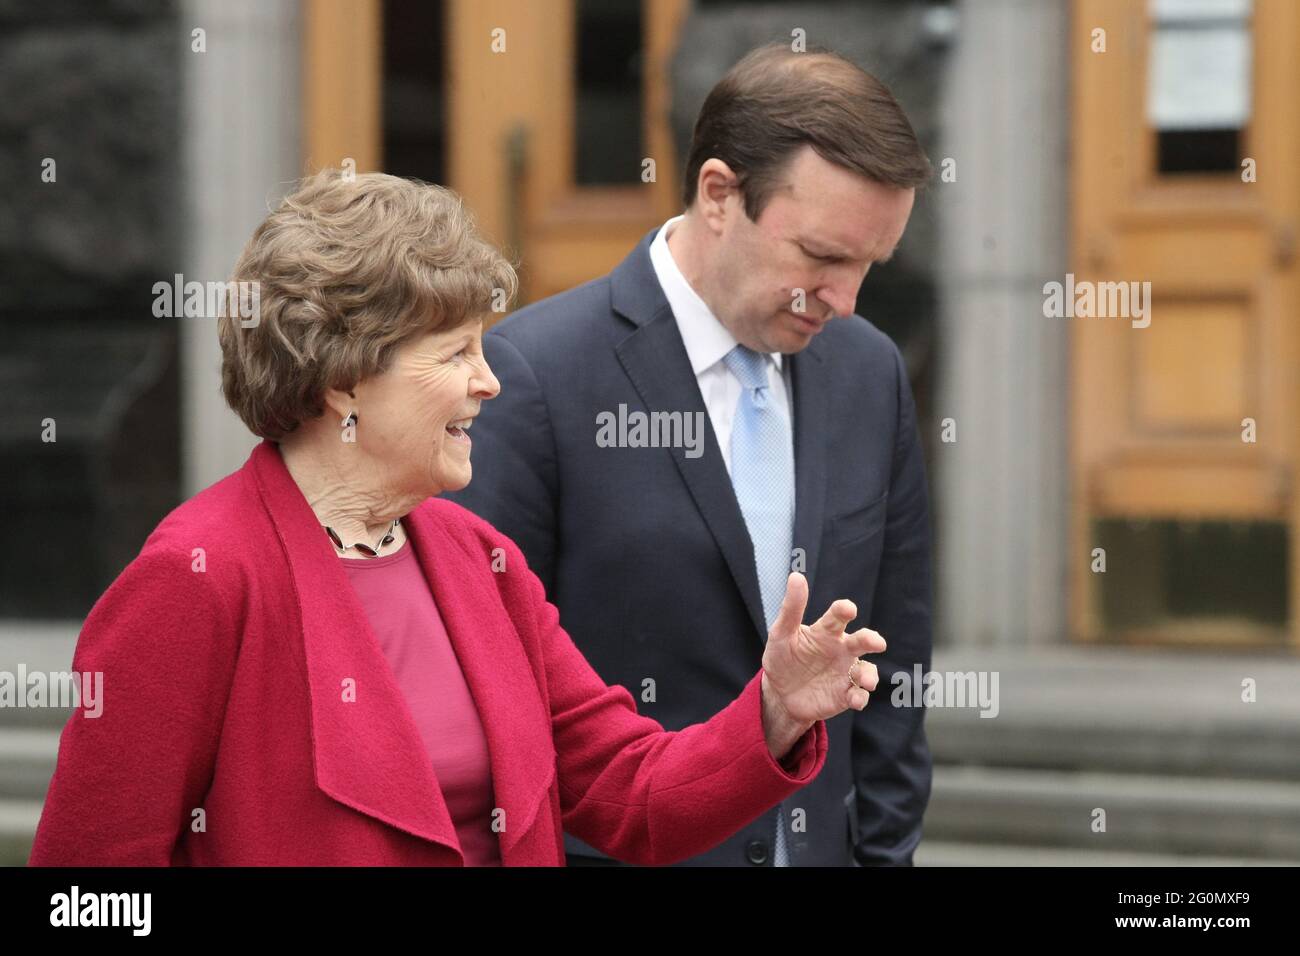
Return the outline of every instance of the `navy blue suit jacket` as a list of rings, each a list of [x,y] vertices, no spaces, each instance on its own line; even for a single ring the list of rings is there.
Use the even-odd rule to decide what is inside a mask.
[[[560,612],[562,624],[603,679],[628,687],[642,711],[673,730],[707,719],[737,696],[760,665],[766,635],[752,545],[677,325],[651,265],[649,250],[655,229],[608,275],[519,310],[484,336],[485,356],[503,386],[472,427],[474,480],[464,490],[447,496],[473,510],[516,541]],[[860,611],[851,628],[869,626],[887,638],[888,652],[870,657],[880,669],[880,684],[864,712],[848,711],[829,721],[829,756],[820,776],[785,803],[792,827],[787,841],[791,865],[911,864],[931,786],[931,760],[920,708],[891,706],[892,673],[931,666],[930,536],[926,474],[911,388],[893,340],[861,317],[834,320],[791,360],[796,477],[795,549],[803,549],[810,594],[806,622],[811,623],[837,598],[850,598]],[[683,447],[600,447],[597,415],[627,412],[700,412],[705,426],[703,454],[692,458]],[[713,850],[683,865],[748,865],[771,858],[772,815],[766,813]],[[566,836],[569,851],[599,857],[595,850]]]

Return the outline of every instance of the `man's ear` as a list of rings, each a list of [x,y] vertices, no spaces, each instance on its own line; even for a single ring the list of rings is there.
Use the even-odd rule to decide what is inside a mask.
[[[739,198],[739,190],[738,178],[725,162],[716,158],[710,158],[703,163],[700,169],[694,206],[698,209],[699,216],[714,233],[722,233],[729,212],[727,201],[733,194]]]

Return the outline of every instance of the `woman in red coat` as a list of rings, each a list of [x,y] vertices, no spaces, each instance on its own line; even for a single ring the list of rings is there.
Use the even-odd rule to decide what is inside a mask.
[[[103,675],[102,712],[76,711],[65,728],[30,862],[37,865],[564,865],[563,830],[628,863],[667,864],[708,850],[793,793],[819,773],[828,747],[824,719],[867,704],[877,669],[858,655],[885,649],[874,631],[843,632],[857,610],[838,600],[814,626],[801,625],[808,584],[794,573],[759,670],[738,698],[708,721],[672,733],[638,712],[627,689],[605,685],[571,642],[519,549],[485,522],[435,495],[471,480],[469,423],[500,388],[481,354],[482,317],[517,289],[513,268],[477,234],[459,200],[448,190],[373,173],[346,180],[333,170],[309,179],[256,229],[236,268],[230,316],[219,320],[225,398],[261,441],[242,467],[170,513],[92,610],[80,634],[73,669]]]

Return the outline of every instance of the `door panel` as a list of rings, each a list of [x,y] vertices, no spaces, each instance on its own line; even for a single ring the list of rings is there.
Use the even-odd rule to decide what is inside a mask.
[[[1072,269],[1076,283],[1150,283],[1149,325],[1126,317],[1072,317],[1071,322],[1072,632],[1083,640],[1299,644],[1295,610],[1300,599],[1297,546],[1300,515],[1293,479],[1300,445],[1300,284],[1293,239],[1300,209],[1295,169],[1300,150],[1300,115],[1293,106],[1300,87],[1300,5],[1284,0],[1131,0],[1075,0],[1073,15]],[[1105,572],[1095,571],[1097,547],[1105,547]]]

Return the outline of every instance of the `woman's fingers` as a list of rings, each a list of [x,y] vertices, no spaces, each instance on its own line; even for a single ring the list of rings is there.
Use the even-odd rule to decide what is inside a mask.
[[[821,679],[835,682],[843,688],[842,707],[862,711],[867,707],[871,693],[878,687],[879,675],[876,665],[860,657],[865,654],[880,653],[887,649],[886,641],[879,633],[866,627],[849,633],[846,629],[859,612],[854,602],[846,599],[835,600],[815,623],[803,630],[818,648],[825,668]],[[797,623],[807,600],[807,585],[801,576],[792,574],[787,586],[787,595],[772,631],[776,633],[787,622]],[[845,658],[850,662],[855,686],[848,684]]]
[[[856,605],[852,601],[845,599],[839,599],[834,602],[813,626],[837,638],[841,637],[846,627],[857,615]]]
[[[860,660],[855,664],[851,666],[851,671],[854,682],[865,691],[875,691],[879,678],[877,666],[868,661]],[[857,693],[857,688],[850,689]]]
[[[803,575],[793,571],[788,577],[786,591],[777,616],[770,630],[769,635],[787,636],[797,632],[805,612],[808,596],[808,585]]]
[[[877,632],[864,628],[845,635],[845,642],[849,649],[857,656],[868,653],[881,653],[887,649],[886,640]]]

